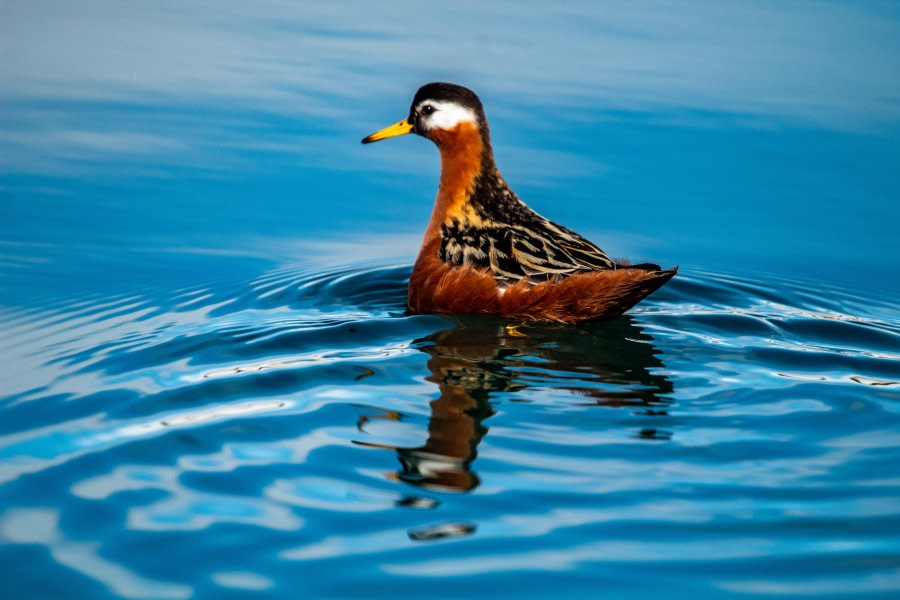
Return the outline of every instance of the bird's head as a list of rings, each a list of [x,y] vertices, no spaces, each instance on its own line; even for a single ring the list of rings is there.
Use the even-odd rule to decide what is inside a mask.
[[[432,140],[440,146],[442,138],[462,129],[476,129],[484,140],[488,141],[488,127],[481,102],[475,93],[465,87],[449,83],[436,82],[424,85],[418,91],[413,99],[408,117],[400,122],[373,133],[362,140],[364,144],[411,133],[415,133]]]

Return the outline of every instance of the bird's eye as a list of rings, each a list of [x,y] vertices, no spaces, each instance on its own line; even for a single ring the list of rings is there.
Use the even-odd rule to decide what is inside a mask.
[[[422,112],[425,116],[430,115],[435,112],[435,108],[431,105],[426,105],[422,107]]]

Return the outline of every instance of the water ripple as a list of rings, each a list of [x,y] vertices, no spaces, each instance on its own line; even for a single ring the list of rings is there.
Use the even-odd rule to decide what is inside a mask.
[[[878,593],[895,585],[889,570],[877,571],[864,562],[871,554],[900,565],[889,537],[900,525],[896,476],[900,330],[894,307],[831,287],[813,295],[811,282],[755,280],[687,270],[630,314],[612,322],[571,326],[512,322],[491,317],[414,316],[404,310],[409,265],[371,262],[342,268],[278,268],[245,281],[209,281],[171,292],[125,294],[29,309],[11,318],[4,352],[16,346],[41,377],[0,399],[0,489],[8,501],[0,522],[5,544],[44,545],[53,558],[123,596],[188,597],[202,584],[183,578],[173,566],[131,560],[140,548],[164,542],[217,557],[209,585],[238,592],[264,590],[314,576],[321,562],[368,557],[358,576],[379,573],[401,578],[472,577],[524,570],[599,570],[614,579],[616,563],[652,563],[654,585],[677,582],[675,565],[691,565],[717,593],[752,594],[784,589],[777,577],[756,585],[746,565],[792,565],[798,560],[849,565],[838,575],[812,568],[799,590],[820,590],[829,581]],[[228,539],[267,550],[247,562],[229,557]],[[35,506],[31,500],[36,490],[49,491],[54,505]],[[98,538],[85,523],[119,532]],[[42,523],[33,532],[19,523]]]

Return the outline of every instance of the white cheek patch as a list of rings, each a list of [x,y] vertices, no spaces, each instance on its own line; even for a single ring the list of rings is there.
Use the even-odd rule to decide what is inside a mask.
[[[463,122],[477,122],[477,117],[475,112],[471,109],[462,106],[456,103],[435,101],[426,100],[417,105],[416,110],[421,116],[420,123],[426,130],[437,129],[441,129],[448,130]],[[431,106],[436,110],[430,115],[426,115],[421,111],[426,104]]]

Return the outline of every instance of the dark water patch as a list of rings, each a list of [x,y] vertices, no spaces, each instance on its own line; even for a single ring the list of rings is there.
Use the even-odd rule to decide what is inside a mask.
[[[779,323],[780,328],[794,338],[802,341],[806,344],[835,348],[854,348],[868,354],[877,354],[882,351],[895,360],[900,360],[900,328],[897,324],[873,322],[869,320],[857,319],[826,318],[802,319],[793,318],[784,320]]]
[[[786,370],[791,373],[823,374],[827,376],[840,373],[848,380],[852,377],[887,377],[900,378],[900,370],[897,359],[893,357],[882,359],[863,357],[846,356],[841,350],[814,348],[799,350],[795,348],[771,348],[750,349],[746,357],[752,361]]]

